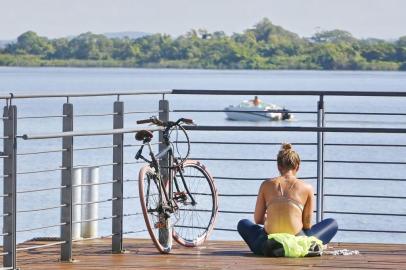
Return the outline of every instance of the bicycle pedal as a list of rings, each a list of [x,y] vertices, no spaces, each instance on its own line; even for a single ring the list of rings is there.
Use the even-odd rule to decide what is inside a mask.
[[[158,229],[162,229],[167,227],[165,223],[166,222],[157,222],[154,224],[154,228]]]

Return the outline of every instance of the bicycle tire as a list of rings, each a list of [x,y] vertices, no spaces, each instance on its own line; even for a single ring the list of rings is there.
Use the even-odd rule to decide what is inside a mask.
[[[185,247],[193,247],[201,245],[209,236],[214,226],[218,210],[217,191],[212,177],[205,167],[200,162],[192,160],[188,160],[183,163],[182,170],[187,187],[197,203],[194,205],[191,204],[190,196],[176,201],[179,208],[174,214],[175,218],[172,231],[174,240]],[[188,194],[183,184],[179,171],[177,171],[174,180],[181,186],[178,188],[186,194]],[[176,191],[175,184],[174,186],[174,191]],[[174,198],[176,198],[174,193]]]
[[[161,210],[161,205],[162,195],[157,181],[158,179],[154,170],[148,165],[142,167],[139,173],[139,195],[142,210],[146,226],[152,240],[157,249],[162,253],[170,253],[172,246],[172,229],[169,223],[170,219],[164,216]],[[157,225],[159,224],[164,224],[164,227]]]

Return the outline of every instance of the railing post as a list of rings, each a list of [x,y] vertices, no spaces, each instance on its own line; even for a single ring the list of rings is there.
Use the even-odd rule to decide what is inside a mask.
[[[4,137],[3,150],[5,157],[3,161],[4,166],[3,169],[4,174],[3,189],[4,196],[3,199],[3,213],[6,214],[3,218],[3,252],[7,252],[7,254],[3,255],[3,267],[10,269],[16,269],[16,191],[17,187],[16,169],[17,161],[16,157],[17,145],[16,137],[17,125],[17,107],[14,105],[4,106]]]
[[[171,161],[169,158],[169,153],[159,161],[161,172],[162,177],[164,182],[170,181],[170,170],[169,168]],[[170,237],[172,234],[172,228],[169,223],[166,227],[159,230],[159,241],[163,244],[171,246],[173,244],[167,241],[172,241],[172,237]],[[159,100],[159,119],[164,122],[169,122],[169,101],[164,99]],[[164,139],[163,136],[163,132],[159,132],[159,153],[167,147],[162,143]],[[172,194],[172,190],[168,190],[168,194]],[[165,184],[165,186],[171,186],[166,184]],[[171,222],[168,219],[167,222]]]
[[[163,99],[159,101],[159,119],[164,122],[168,122],[169,120],[169,104],[168,100]],[[165,155],[160,161],[161,171],[164,178],[164,180],[168,180],[169,175],[169,171],[170,161],[168,158],[169,155]],[[159,143],[159,152],[160,152],[166,148],[166,146],[161,143],[160,145]],[[159,132],[159,142],[163,142],[163,132]]]
[[[73,210],[72,201],[73,203],[72,182],[73,160],[73,136],[62,137],[62,147],[65,151],[62,152],[62,167],[64,168],[61,172],[61,185],[66,187],[61,190],[61,205],[66,205],[61,207],[61,223],[66,224],[61,226],[61,240],[66,242],[61,245],[61,261],[70,262],[72,261],[72,241],[73,233],[72,228]],[[63,106],[63,132],[73,131],[73,104],[69,103],[65,103]]]
[[[323,220],[324,212],[323,205],[324,207],[324,132],[317,132],[317,210],[316,221],[319,222]],[[318,103],[317,123],[317,127],[325,127],[324,116],[324,96],[320,95]]]
[[[124,134],[113,134],[113,145],[116,145],[113,149],[113,163],[116,165],[113,165],[113,178],[115,181],[113,184],[113,198],[118,198],[112,201],[112,215],[114,216],[112,220],[112,253],[121,253],[124,251],[123,248],[123,169],[124,165],[123,160],[123,152]],[[113,129],[119,129],[124,127],[124,102],[119,101],[114,102],[114,106]]]
[[[164,122],[168,122],[169,120],[169,101],[164,99],[163,99],[159,101],[159,119]],[[163,157],[159,162],[160,166],[161,166],[161,170],[164,181],[169,181],[170,174],[169,171],[169,167],[171,164],[171,160],[169,160],[169,154]],[[159,142],[162,142],[164,138],[163,137],[163,133],[159,131]],[[166,145],[160,144],[159,145],[159,152],[160,152],[166,148]],[[168,190],[169,194],[171,194],[172,190]]]

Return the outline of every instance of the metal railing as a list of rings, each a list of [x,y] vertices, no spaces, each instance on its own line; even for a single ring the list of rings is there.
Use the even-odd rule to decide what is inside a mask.
[[[401,178],[393,178],[344,177],[326,176],[325,164],[349,163],[357,164],[406,165],[404,161],[338,160],[325,160],[325,147],[382,147],[405,148],[404,144],[360,143],[325,143],[325,133],[349,133],[406,134],[406,128],[326,127],[325,115],[338,114],[404,116],[406,113],[374,112],[325,112],[324,97],[333,96],[386,97],[406,97],[406,92],[358,92],[336,91],[255,91],[239,90],[233,91],[211,90],[173,90],[171,91],[141,92],[119,92],[67,94],[10,95],[0,96],[6,103],[3,114],[3,152],[0,156],[3,160],[3,226],[3,266],[8,269],[17,269],[17,252],[27,250],[60,245],[61,261],[72,261],[72,245],[76,240],[72,240],[72,225],[98,220],[111,220],[111,233],[97,238],[112,238],[112,253],[123,253],[123,236],[127,234],[137,234],[145,232],[145,229],[124,231],[123,222],[124,217],[139,216],[141,213],[124,213],[124,201],[138,198],[137,193],[125,197],[123,190],[124,183],[139,181],[134,179],[125,179],[124,166],[140,163],[124,161],[125,148],[138,147],[140,144],[124,144],[124,134],[137,132],[141,128],[125,128],[125,116],[141,114],[143,118],[149,113],[158,114],[161,119],[168,120],[171,113],[219,113],[225,110],[193,109],[171,109],[165,95],[175,96],[180,95],[216,95],[309,96],[318,97],[317,110],[295,110],[294,114],[313,114],[316,118],[316,127],[297,126],[248,126],[204,125],[186,127],[192,132],[211,132],[215,131],[232,132],[277,132],[316,133],[318,139],[314,142],[298,142],[293,144],[308,147],[315,147],[316,158],[303,159],[302,162],[316,165],[315,173],[300,179],[316,180],[316,221],[322,220],[325,214],[356,215],[370,215],[390,217],[406,217],[405,213],[390,213],[325,210],[325,197],[385,199],[406,199],[404,196],[365,195],[357,194],[333,194],[325,193],[325,180],[338,180],[343,181],[358,180],[389,181],[400,182],[406,180]],[[80,204],[92,204],[111,203],[111,214],[95,219],[72,221],[72,209],[75,205],[72,200],[72,188],[78,186],[72,184],[72,171],[75,167],[73,153],[80,151],[97,150],[100,149],[112,149],[112,162],[95,165],[112,168],[112,178],[98,183],[96,185],[111,185],[112,198],[86,202]],[[61,115],[17,116],[17,106],[12,104],[15,99],[41,99],[44,98],[66,98]],[[107,96],[118,97],[113,103],[113,112],[99,113],[75,113],[71,98],[94,97]],[[41,230],[60,226],[60,239],[54,243],[21,248],[17,246],[17,233]],[[44,192],[61,192],[60,204],[33,209],[17,209],[17,194]],[[17,229],[17,214],[46,211],[60,208],[60,222],[34,228]],[[62,132],[35,134],[17,134],[17,126],[20,120],[33,120],[47,118],[62,119]],[[22,171],[17,170],[17,156],[34,156],[50,153],[61,153],[62,158],[60,164],[56,164],[54,168]],[[29,174],[57,172],[61,173],[61,182],[59,186],[21,190],[17,190],[18,177]],[[162,97],[156,110],[125,111],[121,96],[158,95]],[[74,131],[73,126],[74,119],[82,117],[102,117],[112,116],[113,130]],[[60,139],[62,144],[60,149],[52,149],[39,151],[18,152],[19,141],[47,140],[48,139]],[[280,142],[227,141],[205,140],[193,141],[193,144],[233,146],[277,146]],[[194,156],[193,159],[221,162],[276,162],[271,158],[223,157],[221,156]],[[74,137],[112,136],[112,145],[75,147]],[[263,181],[256,175],[238,177],[225,174],[213,176],[218,183],[222,181]],[[219,198],[256,198],[256,190],[237,194],[220,191]],[[386,232],[404,234],[405,230],[395,230],[391,231],[368,229],[340,228],[344,232]],[[233,209],[225,209],[220,205],[219,215],[251,215],[253,211],[240,211]],[[214,230],[234,232],[234,228],[217,226]],[[151,131],[159,131],[159,128],[152,128]],[[159,141],[155,145],[160,146]]]

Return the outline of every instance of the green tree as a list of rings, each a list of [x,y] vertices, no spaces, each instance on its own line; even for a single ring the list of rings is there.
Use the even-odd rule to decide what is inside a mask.
[[[319,44],[314,47],[312,54],[313,62],[321,67],[321,68],[329,70],[346,69],[353,69],[357,67],[361,61],[359,54],[350,45],[342,43],[340,44],[328,43],[323,44]]]
[[[54,50],[53,52],[48,54],[47,57],[47,58],[52,59],[69,59],[69,58],[71,55],[71,49],[69,46],[69,40],[66,38],[59,38],[51,41],[54,48]]]
[[[38,36],[34,31],[28,31],[19,36],[16,43],[8,45],[5,50],[7,53],[18,54],[23,54],[42,55],[46,55],[53,52],[53,48],[51,43],[49,42],[47,38]]]
[[[311,38],[312,41],[316,43],[353,43],[357,41],[349,32],[341,30],[337,30],[326,31],[322,31],[317,33],[312,37]]]
[[[373,39],[368,39],[370,40],[366,40],[360,41],[360,52],[363,57],[368,61],[396,61],[396,48],[394,44],[392,43],[387,42],[383,40]]]
[[[110,59],[113,51],[113,41],[102,35],[91,34],[91,32],[87,32],[76,37],[69,41],[69,45],[71,53],[71,57],[77,59],[103,60]]]
[[[112,58],[120,60],[128,60],[133,59],[131,60],[138,59],[140,56],[140,49],[138,45],[134,44],[132,40],[127,38],[123,39],[119,39],[115,38],[114,40],[113,38],[113,45]]]
[[[284,36],[290,39],[294,40],[298,40],[300,39],[298,35],[289,31],[286,30],[279,26],[272,24],[272,23],[269,19],[265,18],[255,25],[253,29],[248,30],[248,32],[253,32],[255,36],[257,41],[262,41],[267,42],[270,40],[271,36]]]
[[[396,55],[397,61],[402,62],[406,62],[406,36],[403,36],[399,38],[396,43]],[[402,70],[406,70],[406,69],[402,69]]]

